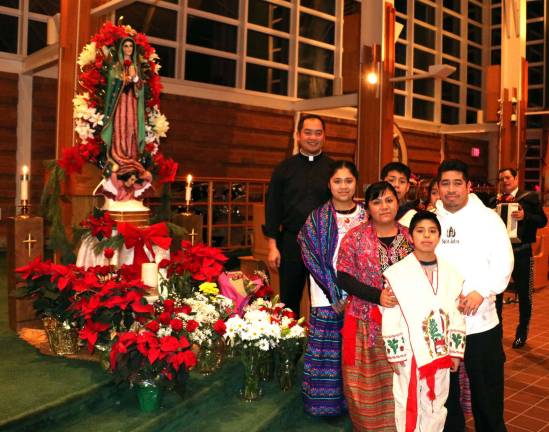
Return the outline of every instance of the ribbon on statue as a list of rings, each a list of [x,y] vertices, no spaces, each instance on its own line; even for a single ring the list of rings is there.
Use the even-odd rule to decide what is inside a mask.
[[[134,253],[133,264],[140,267],[141,264],[150,262],[146,252],[145,248],[149,250],[154,262],[155,256],[153,248],[155,245],[167,251],[170,247],[172,239],[169,236],[169,231],[166,223],[160,223],[143,228],[140,228],[130,223],[124,222],[118,222],[117,227],[118,233],[122,235],[125,247],[129,249],[133,247]]]

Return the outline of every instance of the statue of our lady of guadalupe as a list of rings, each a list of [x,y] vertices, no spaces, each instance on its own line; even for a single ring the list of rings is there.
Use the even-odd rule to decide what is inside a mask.
[[[146,189],[151,186],[152,175],[143,166],[138,160],[138,156],[143,150],[145,143],[145,107],[143,82],[140,69],[135,41],[129,37],[120,40],[114,57],[108,72],[104,106],[105,124],[101,133],[101,137],[107,148],[107,156],[110,167],[111,175],[103,180],[98,188],[100,193],[115,201],[126,201],[139,198]]]

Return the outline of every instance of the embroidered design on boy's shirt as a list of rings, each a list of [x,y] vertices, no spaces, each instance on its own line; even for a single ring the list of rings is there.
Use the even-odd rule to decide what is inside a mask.
[[[384,337],[387,356],[390,361],[401,361],[406,359],[407,355],[405,349],[405,339],[402,333],[391,335]]]
[[[442,357],[448,355],[448,348],[445,334],[448,327],[449,318],[447,313],[444,310],[440,309],[437,311],[431,311],[424,320],[422,327],[425,340],[431,356],[434,357]]]
[[[460,330],[450,330],[449,335],[449,352],[451,355],[455,355],[462,356],[465,349],[465,332]]]

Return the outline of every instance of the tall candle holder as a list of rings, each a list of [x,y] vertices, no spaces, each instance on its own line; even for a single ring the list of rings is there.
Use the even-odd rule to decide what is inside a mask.
[[[25,217],[29,217],[29,201],[28,197],[29,193],[29,184],[30,176],[28,166],[24,165],[21,172],[20,179],[20,197],[21,201],[20,208],[20,216]]]
[[[190,209],[190,203],[192,196],[192,176],[190,173],[187,177],[187,184],[185,190],[185,192],[186,210],[184,214],[189,215],[191,214]]]

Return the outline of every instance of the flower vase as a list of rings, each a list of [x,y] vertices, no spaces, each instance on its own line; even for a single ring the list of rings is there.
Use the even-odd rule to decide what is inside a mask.
[[[152,380],[144,380],[136,384],[137,394],[138,399],[140,408],[142,412],[151,412],[155,411],[159,409],[162,397],[162,390],[160,386]]]
[[[297,363],[302,353],[303,345],[300,339],[288,339],[280,342],[279,350],[279,362],[277,374],[279,384],[281,391],[288,391],[292,389],[296,375]]]
[[[241,398],[246,401],[252,401],[260,399],[263,393],[261,385],[261,379],[259,371],[261,356],[261,352],[258,348],[252,347],[242,349],[240,357],[244,367],[244,381],[243,386],[240,391]]]
[[[274,375],[274,368],[275,364],[274,359],[274,350],[269,350],[267,351],[261,351],[261,356],[259,370],[260,376],[263,382],[269,382],[273,381]]]
[[[51,350],[54,354],[59,356],[76,354],[78,351],[78,333],[75,329],[65,325],[58,320],[52,317],[43,317],[43,323]]]
[[[224,347],[222,339],[218,339],[213,341],[209,344],[201,346],[198,356],[198,369],[201,374],[206,376],[211,374],[221,367],[223,356]]]

